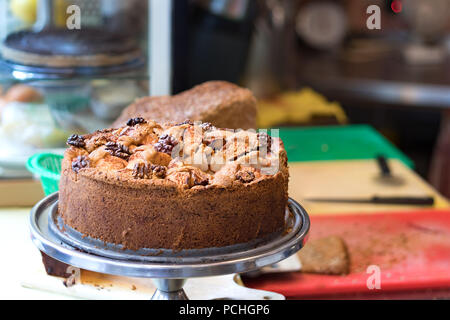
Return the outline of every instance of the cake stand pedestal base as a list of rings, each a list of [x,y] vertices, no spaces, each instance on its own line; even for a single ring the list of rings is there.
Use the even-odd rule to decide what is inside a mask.
[[[186,283],[186,279],[152,279],[157,288],[151,299],[152,300],[189,300],[183,288],[184,284]]]

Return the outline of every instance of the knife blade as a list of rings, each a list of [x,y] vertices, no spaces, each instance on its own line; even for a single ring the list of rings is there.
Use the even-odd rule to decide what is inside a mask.
[[[413,196],[393,197],[378,196],[374,196],[370,198],[306,198],[305,201],[316,202],[325,202],[348,203],[359,203],[380,204],[403,205],[411,205],[426,206],[430,206],[434,204],[434,197],[417,197]]]

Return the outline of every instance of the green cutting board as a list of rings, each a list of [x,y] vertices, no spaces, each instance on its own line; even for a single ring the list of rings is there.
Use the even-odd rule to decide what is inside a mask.
[[[371,159],[375,158],[379,155],[383,155],[387,158],[393,158],[401,160],[406,165],[411,168],[415,167],[412,161],[379,133],[371,127],[367,125],[348,125],[346,126],[330,126],[291,128],[281,128],[279,133],[280,137],[283,141],[288,154],[289,161],[293,162],[308,161],[342,160],[359,159]]]

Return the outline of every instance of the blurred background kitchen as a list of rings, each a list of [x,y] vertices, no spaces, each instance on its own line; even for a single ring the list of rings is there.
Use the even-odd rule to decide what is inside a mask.
[[[62,285],[60,280],[50,281],[43,269],[38,252],[29,239],[28,223],[30,208],[45,196],[58,190],[60,163],[67,137],[109,127],[125,108],[140,96],[176,94],[208,80],[226,80],[251,89],[258,99],[258,128],[276,128],[288,152],[290,173],[289,196],[301,203],[311,216],[312,225],[310,242],[337,239],[350,259],[342,273],[323,272],[336,260],[333,254],[318,255],[318,270],[301,270],[298,262],[293,266],[276,265],[271,272],[285,272],[281,277],[244,279],[247,286],[281,293],[290,298],[318,296],[370,298],[450,298],[450,292],[450,202],[450,0],[0,0],[0,243],[9,244],[1,249],[8,262],[0,266],[0,274],[4,275],[0,297],[49,298],[44,290],[74,297],[74,292]],[[367,284],[366,268],[371,265],[381,266],[384,291],[371,291]],[[80,297],[106,298],[108,292],[91,285],[94,294]],[[125,281],[127,293],[136,298],[136,287]]]
[[[405,0],[401,1],[363,0],[197,0],[159,1],[155,0],[0,0],[0,38],[3,44],[0,70],[0,182],[21,179],[34,200],[42,195],[25,182],[32,176],[25,166],[30,155],[42,152],[62,153],[67,137],[73,133],[84,133],[109,126],[125,107],[140,96],[174,94],[208,80],[227,80],[251,89],[259,100],[258,125],[262,128],[289,127],[280,134],[286,139],[290,160],[299,161],[394,158],[418,174],[446,196],[450,196],[450,112],[450,67],[448,55],[450,48],[450,0]],[[84,59],[97,55],[108,57],[108,51],[120,50],[123,59],[115,63],[92,62],[88,67],[57,65],[58,56],[67,54]],[[81,32],[75,37],[67,28],[68,6],[76,4],[81,10]],[[372,14],[366,11],[371,4],[380,7],[380,29],[369,29],[367,22]],[[54,54],[53,62],[39,64],[39,53]],[[65,28],[63,33],[52,34],[45,31]],[[30,57],[21,55],[19,50],[36,53]],[[3,202],[13,204],[19,200],[8,197]]]

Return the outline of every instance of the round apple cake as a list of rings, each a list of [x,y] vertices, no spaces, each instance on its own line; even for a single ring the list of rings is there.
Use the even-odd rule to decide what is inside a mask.
[[[281,140],[264,132],[222,129],[214,127],[209,123],[191,122],[158,124],[154,121],[133,117],[122,128],[101,130],[87,135],[72,135],[67,142],[69,146],[65,153],[62,165],[58,211],[64,223],[84,235],[122,246],[126,249],[137,250],[142,248],[169,249],[177,250],[227,246],[262,238],[284,231],[285,213],[288,197],[288,179],[287,156]]]

